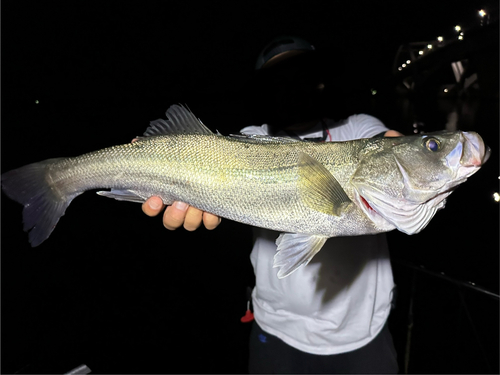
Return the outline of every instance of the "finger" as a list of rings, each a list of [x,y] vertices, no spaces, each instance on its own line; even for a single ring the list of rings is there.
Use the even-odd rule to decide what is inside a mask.
[[[189,231],[193,231],[195,230],[201,225],[202,221],[203,211],[200,210],[191,206],[190,206],[187,211],[184,223],[184,228]]]
[[[208,230],[212,230],[216,228],[221,222],[221,218],[220,217],[204,211],[203,216],[203,221],[204,225]]]
[[[403,134],[397,131],[393,130],[389,130],[383,135],[386,137],[398,137],[403,136]]]
[[[164,207],[163,201],[159,197],[155,196],[151,196],[147,201],[142,204],[142,209],[145,214],[149,216],[155,216],[159,214]]]
[[[163,218],[163,223],[166,228],[170,230],[174,230],[178,228],[183,225],[189,205],[183,202],[175,202],[171,205],[166,208]]]

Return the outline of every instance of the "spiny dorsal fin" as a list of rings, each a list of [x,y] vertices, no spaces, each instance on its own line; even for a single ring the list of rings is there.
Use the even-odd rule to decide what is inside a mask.
[[[302,199],[307,206],[317,211],[336,216],[340,216],[344,205],[351,202],[345,191],[336,179],[320,162],[308,155],[301,152],[299,155],[299,189]]]
[[[240,134],[238,135],[234,134],[230,134],[229,137],[233,138],[239,141],[250,143],[270,143],[277,144],[294,143],[301,142],[303,141],[292,138],[286,137],[275,137],[267,135],[245,134]]]
[[[160,119],[150,122],[150,125],[143,135],[144,137],[161,135],[184,134],[213,134],[200,120],[196,118],[190,110],[181,105],[172,105],[166,112],[167,120]]]

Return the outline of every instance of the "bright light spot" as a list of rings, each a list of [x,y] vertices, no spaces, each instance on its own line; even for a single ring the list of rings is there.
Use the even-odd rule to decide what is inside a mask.
[[[423,55],[424,52],[421,50],[419,51],[419,55]]]
[[[371,89],[371,93],[372,95],[376,95],[377,93],[378,92],[374,89]]]
[[[484,17],[486,14],[486,12],[482,9],[478,12],[480,17]]]
[[[463,35],[459,35],[458,38],[459,40],[463,40]]]
[[[438,42],[443,42],[443,40],[444,40],[442,36],[440,36],[437,38]]]
[[[404,69],[406,66],[406,64],[403,63],[402,66]]]
[[[412,61],[408,60],[407,59],[406,64],[410,64],[411,62]]]
[[[428,49],[432,49],[433,48],[432,44],[428,44],[427,47]]]
[[[493,195],[493,200],[494,198],[495,202],[500,202],[500,194],[497,192],[496,191]]]
[[[35,103],[38,104],[39,104],[39,100],[35,100]]]
[[[398,67],[398,70],[401,71],[402,69],[402,67]]]
[[[455,26],[455,31],[459,32],[460,30],[461,32],[461,27],[458,25]]]
[[[443,91],[446,93],[449,91],[446,87]]]

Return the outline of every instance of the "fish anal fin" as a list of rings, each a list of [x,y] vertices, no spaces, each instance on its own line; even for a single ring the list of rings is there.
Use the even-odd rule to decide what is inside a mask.
[[[299,267],[307,265],[311,260],[322,248],[328,237],[322,236],[293,233],[288,233],[284,234],[281,234],[276,241],[277,246],[277,252],[274,257],[274,261],[273,268],[280,268],[277,275],[279,279],[286,277],[298,269]]]
[[[299,187],[300,195],[304,203],[313,210],[335,216],[340,216],[345,205],[352,202],[335,177],[319,161],[302,152],[299,155]]]

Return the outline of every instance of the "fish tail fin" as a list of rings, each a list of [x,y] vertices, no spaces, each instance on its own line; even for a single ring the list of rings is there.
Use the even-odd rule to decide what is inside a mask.
[[[37,246],[47,239],[71,202],[80,192],[65,195],[51,186],[48,178],[49,166],[62,159],[49,159],[44,161],[27,165],[14,170],[9,171],[1,175],[1,181],[2,189],[7,196],[24,206],[23,215],[24,231],[29,231],[29,241],[32,247]]]

